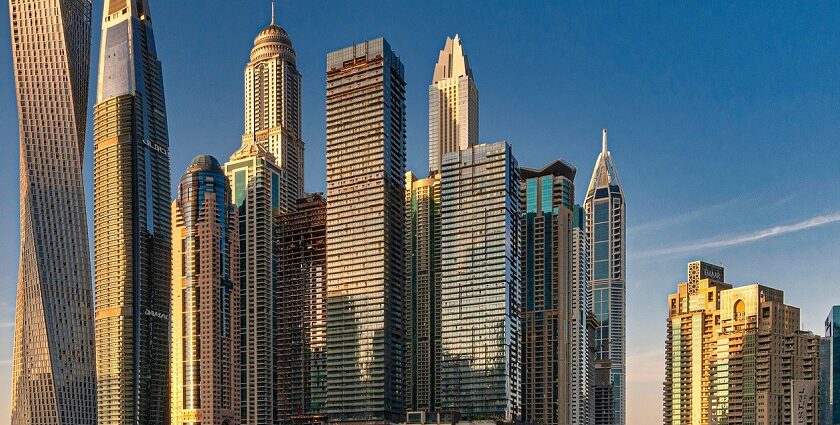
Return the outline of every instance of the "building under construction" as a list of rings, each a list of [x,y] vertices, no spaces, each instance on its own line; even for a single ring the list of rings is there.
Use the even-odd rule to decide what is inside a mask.
[[[322,194],[312,194],[298,200],[296,211],[277,216],[278,242],[275,247],[277,282],[275,313],[276,317],[276,395],[277,417],[284,423],[319,423],[324,421],[326,389],[326,202]]]

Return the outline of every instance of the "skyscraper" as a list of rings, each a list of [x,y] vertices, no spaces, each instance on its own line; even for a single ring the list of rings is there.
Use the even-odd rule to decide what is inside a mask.
[[[281,170],[275,165],[273,155],[255,141],[247,141],[233,154],[223,168],[230,184],[239,222],[239,241],[240,263],[239,267],[240,325],[240,364],[241,370],[240,387],[240,423],[244,425],[274,425],[277,413],[275,409],[276,394],[275,390],[276,374],[275,354],[276,320],[277,261],[274,250],[277,239],[275,220],[281,212],[280,181]]]
[[[440,172],[442,158],[444,154],[472,147],[478,143],[478,91],[466,56],[460,38],[457,34],[454,39],[448,37],[435,68],[432,83],[429,87],[429,164],[430,174]]]
[[[277,315],[276,326],[277,407],[280,421],[323,419],[327,400],[326,359],[326,202],[322,194],[312,194],[298,200],[295,211],[283,214],[278,221],[278,242],[276,250],[278,265]]]
[[[821,359],[821,379],[822,425],[840,425],[840,306],[833,306],[825,322],[825,336],[822,342]]]
[[[411,411],[423,411],[430,412],[436,410],[440,380],[439,372],[440,364],[440,283],[441,275],[440,212],[441,204],[439,179],[435,174],[425,179],[417,179],[413,173],[407,172],[406,177],[405,212],[406,286],[405,300],[406,316],[406,410]]]
[[[599,155],[590,181],[585,200],[585,207],[587,215],[588,237],[591,249],[590,262],[590,281],[593,311],[599,322],[595,337],[596,351],[596,360],[609,360],[611,386],[615,393],[613,397],[615,423],[621,425],[625,424],[625,369],[626,347],[625,313],[626,301],[626,257],[625,242],[626,224],[625,220],[626,210],[625,198],[611,154],[607,148],[607,130],[603,129],[602,151]],[[603,407],[604,403],[596,401],[596,405]],[[603,414],[597,417],[608,417]]]
[[[492,419],[510,421],[519,419],[521,410],[521,380],[522,372],[520,319],[521,313],[520,236],[519,169],[509,144],[502,142],[483,144],[443,155],[441,171],[441,348],[442,353],[440,405],[445,410],[457,410],[467,419]]]
[[[157,56],[148,1],[105,0],[104,7],[96,104],[94,108],[94,235],[96,330],[96,353],[99,424],[169,424],[169,357],[171,258],[171,231],[169,145],[161,66]]]
[[[594,337],[594,331],[590,333],[589,329],[590,317],[594,323],[594,318],[589,307],[590,294],[589,281],[589,243],[587,235],[587,229],[585,209],[576,203],[573,207],[572,249],[572,279],[570,308],[571,316],[569,324],[571,347],[570,353],[571,381],[571,424],[576,425],[590,425],[592,420],[591,412],[592,390],[594,367],[593,362],[594,356],[590,354],[591,342],[590,337]]]
[[[328,409],[330,421],[401,421],[404,408],[403,311],[404,276],[404,217],[403,213],[405,160],[405,82],[402,62],[382,37],[361,43],[327,54],[326,130],[327,210],[327,265],[328,275],[327,298],[328,319],[327,326]]]
[[[273,155],[277,166],[280,170],[280,187],[279,192],[281,211],[292,211],[299,197],[303,196],[304,184],[304,146],[301,134],[301,76],[296,67],[296,54],[289,36],[285,30],[275,24],[273,5],[271,23],[257,35],[244,74],[245,106],[244,113],[245,132],[242,138],[243,142],[256,142]]]
[[[573,341],[571,337],[573,268],[574,188],[575,168],[560,159],[540,169],[521,168],[521,241],[522,277],[524,301],[522,307],[522,339],[523,343],[522,362],[522,406],[523,422],[570,425],[572,421],[572,358]]]
[[[20,212],[21,236],[11,388],[11,423],[15,425],[91,425],[96,423],[96,392],[92,300],[88,237],[82,172],[87,111],[91,20],[91,1],[9,0],[14,75],[17,91],[20,144]]]
[[[688,281],[679,284],[677,292],[668,297],[669,314],[666,345],[666,378],[664,386],[664,423],[669,425],[744,424],[780,424],[817,423],[817,395],[819,363],[819,337],[799,330],[799,309],[785,304],[783,291],[756,284],[734,288],[724,282],[724,268],[698,261],[688,264]]]
[[[203,423],[215,425],[239,423],[240,386],[239,281],[239,253],[238,220],[232,202],[230,186],[217,160],[211,156],[203,155],[193,159],[180,181],[178,198],[172,203],[173,249],[172,303],[171,406],[172,423]]]

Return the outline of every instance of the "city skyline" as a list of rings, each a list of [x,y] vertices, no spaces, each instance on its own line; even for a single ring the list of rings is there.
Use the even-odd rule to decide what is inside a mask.
[[[628,120],[622,123],[621,113],[614,119],[610,119],[611,112],[593,114],[593,119],[600,119],[597,123],[589,122],[589,118],[580,123],[574,123],[572,118],[559,120],[569,129],[561,128],[560,136],[543,132],[555,125],[550,123],[536,131],[532,130],[521,133],[515,131],[516,126],[506,129],[499,118],[517,110],[517,97],[512,97],[510,104],[500,103],[501,93],[506,93],[508,89],[493,82],[492,73],[500,74],[489,65],[475,65],[476,60],[490,61],[494,57],[480,32],[474,27],[463,30],[451,23],[435,30],[433,36],[426,33],[421,37],[426,45],[422,50],[416,48],[417,43],[405,42],[405,31],[392,28],[380,30],[378,24],[368,22],[369,28],[364,31],[353,25],[350,31],[356,31],[355,35],[349,36],[340,31],[326,43],[331,47],[325,49],[308,47],[304,44],[295,44],[299,54],[304,50],[316,50],[307,52],[310,64],[305,66],[313,71],[304,72],[304,107],[309,103],[317,103],[323,96],[323,88],[318,86],[323,73],[323,57],[326,52],[383,31],[392,43],[402,59],[411,58],[413,65],[418,59],[427,66],[407,66],[407,73],[415,79],[409,81],[409,95],[421,99],[430,80],[429,63],[433,63],[435,54],[444,38],[457,32],[461,34],[468,44],[471,62],[479,70],[478,82],[482,89],[482,133],[487,137],[481,141],[503,138],[511,139],[515,153],[523,166],[540,165],[546,161],[537,159],[541,156],[570,158],[574,164],[586,170],[597,152],[598,139],[597,132],[600,127],[607,126],[612,130],[611,148],[615,151],[622,173],[623,183],[634,190],[627,190],[634,195],[630,201],[633,213],[628,218],[630,222],[628,239],[630,244],[639,243],[639,248],[629,249],[631,262],[635,253],[638,263],[631,263],[629,273],[639,273],[639,278],[627,278],[631,285],[640,285],[633,289],[647,289],[648,293],[653,289],[653,301],[630,308],[627,320],[637,320],[636,332],[632,331],[633,324],[629,324],[628,351],[630,357],[637,353],[641,362],[647,352],[635,347],[646,347],[651,351],[661,350],[661,323],[666,312],[662,305],[662,295],[674,282],[675,273],[666,274],[666,270],[681,269],[681,258],[704,258],[712,260],[720,258],[742,264],[758,261],[768,264],[774,259],[787,258],[780,256],[786,243],[796,243],[802,245],[805,252],[811,254],[811,261],[825,266],[822,274],[808,270],[792,260],[787,269],[778,274],[771,264],[767,269],[768,278],[756,274],[755,278],[786,290],[787,295],[796,299],[792,303],[803,308],[804,315],[806,304],[801,299],[807,300],[806,294],[798,294],[792,289],[797,282],[822,285],[823,290],[830,288],[828,278],[835,265],[827,261],[836,251],[837,221],[836,201],[829,200],[838,188],[828,184],[828,197],[810,199],[816,193],[802,182],[825,181],[833,176],[826,165],[836,162],[837,150],[832,148],[830,137],[810,137],[817,135],[830,135],[834,127],[816,126],[822,133],[809,132],[808,144],[824,153],[820,158],[814,158],[817,168],[805,170],[803,157],[795,153],[787,155],[788,151],[784,144],[777,144],[772,152],[762,151],[756,159],[767,163],[769,157],[784,156],[786,166],[808,172],[804,177],[796,177],[793,182],[786,182],[776,179],[760,180],[767,177],[768,172],[747,166],[744,175],[731,171],[729,163],[720,157],[715,160],[715,175],[699,173],[707,179],[699,189],[696,180],[683,177],[670,177],[674,182],[664,181],[665,177],[659,174],[660,185],[655,185],[660,191],[656,196],[674,200],[673,204],[654,201],[649,192],[639,191],[642,182],[650,180],[644,173],[651,173],[649,165],[645,170],[645,161],[634,154],[635,149],[645,151],[655,158],[659,158],[656,150],[650,146],[673,151],[675,146],[669,146],[661,136],[657,145],[646,144],[641,141],[641,135],[650,134],[650,122],[635,129]],[[174,137],[173,170],[182,170],[191,155],[198,153],[198,149],[224,158],[239,145],[238,137],[231,138],[227,136],[231,131],[224,132],[225,136],[215,136],[207,132],[217,127],[212,123],[207,124],[208,129],[190,128],[191,119],[185,119],[186,115],[184,90],[192,85],[177,72],[173,73],[180,76],[176,79],[167,68],[167,89],[173,88],[180,96],[167,91],[167,99],[177,98],[180,105],[178,109],[182,120],[178,120],[179,136],[184,146],[178,146],[179,141]],[[428,156],[416,154],[425,150],[422,130],[425,112],[422,102],[409,103],[409,169],[423,170],[423,163]],[[170,51],[163,58],[165,62],[176,55],[178,47],[172,40],[178,35],[184,36],[172,25],[160,24],[159,22],[171,23],[177,16],[178,7],[155,4],[156,35],[163,35],[169,32],[166,43],[158,41],[161,51]],[[312,112],[304,112],[309,123],[304,122],[304,137],[308,142],[307,147],[322,145],[313,153],[307,152],[308,164],[320,165],[323,161],[323,138],[319,137],[318,126],[323,127],[323,113],[314,108]],[[302,30],[308,16],[295,5],[289,5],[290,15],[279,14],[279,21],[298,40],[311,39],[312,35]],[[669,231],[694,227],[693,231],[708,239],[708,243],[693,246],[680,244],[680,240],[690,240],[686,237],[664,237],[656,235],[662,230]],[[674,195],[680,181],[694,184],[694,197],[715,198],[711,204],[705,201],[694,204],[681,202],[682,198]],[[837,303],[830,299],[826,305],[822,305],[822,300],[810,300],[814,319],[806,319],[806,329],[818,331],[828,305]],[[253,11],[246,12],[241,19],[245,22],[243,34],[250,36],[263,25],[267,14]],[[764,207],[771,211],[751,209],[750,220],[744,220],[732,213],[747,207],[754,198],[769,198]],[[675,174],[682,173],[689,174],[692,169],[700,170],[704,168],[689,161],[677,167],[670,167],[665,163],[656,163],[657,168],[668,170]],[[712,134],[710,138],[720,137],[720,133],[704,133],[697,123],[689,120],[689,125],[684,134],[675,137],[688,139],[700,135]],[[738,149],[741,145],[736,142],[733,146],[726,147],[720,144],[707,149],[712,153],[720,151],[734,154],[735,159],[744,154]],[[239,69],[239,83],[231,85],[241,92],[242,43],[237,42],[234,51],[236,59],[234,63]],[[219,105],[204,102],[192,106],[192,110],[209,111],[212,118],[218,112]],[[727,179],[736,180],[750,187],[740,187],[745,198],[731,188],[717,184]],[[651,363],[653,370],[644,372],[658,378],[664,372],[660,359]],[[633,269],[654,262],[661,264],[655,273],[649,272],[644,273]],[[816,112],[832,109],[826,105],[834,105],[831,99],[820,98],[822,103],[815,104]],[[539,90],[532,86],[525,85],[522,91],[526,97],[539,95]],[[310,178],[306,181],[317,190],[322,189],[323,177]],[[756,250],[759,246],[764,248],[762,255],[768,259],[760,260],[747,253]],[[647,337],[641,331],[645,323],[658,331]],[[633,300],[643,300],[644,294],[629,295],[628,304],[632,305]],[[241,110],[238,106],[234,109],[233,118],[241,122]],[[314,175],[324,175],[317,166],[305,168],[308,172],[315,167]],[[91,176],[88,159],[84,173],[86,179]],[[674,254],[662,253],[663,248],[676,248]],[[633,410],[630,401],[628,407],[628,420],[632,419]],[[241,128],[236,125],[227,125],[235,132],[241,133]],[[185,136],[184,128],[189,128],[196,134]],[[628,361],[628,373],[633,374],[633,363]],[[578,52],[577,58],[584,62],[589,60]],[[172,68],[178,69],[184,67],[176,61]],[[691,150],[678,140],[676,146]],[[757,140],[763,138],[759,134],[748,136]],[[650,321],[641,320],[643,315],[652,316]],[[648,205],[659,205],[662,211],[658,211]],[[204,149],[204,137],[211,141]],[[719,226],[712,218],[724,220]],[[816,229],[811,228],[823,222],[823,227]],[[654,79],[661,78],[660,74],[653,72]],[[582,109],[593,107],[583,102]],[[95,5],[94,14],[102,12]],[[538,143],[548,143],[547,147],[540,147]],[[798,229],[804,229],[802,233],[792,234]],[[752,275],[751,271],[743,272],[744,276]],[[584,184],[580,179],[587,176],[580,176],[577,184]],[[751,89],[763,94],[759,87]],[[534,124],[533,120],[527,119],[523,122]],[[657,395],[654,391],[653,400],[657,402]],[[9,217],[15,216],[11,207]],[[1,117],[6,120],[5,108]],[[13,134],[15,125],[9,124]],[[774,226],[788,226],[774,230]],[[645,243],[642,238],[655,241]],[[4,93],[8,93],[8,87],[3,87]],[[814,74],[804,73],[812,79]],[[685,155],[690,159],[698,156]],[[781,235],[772,239],[767,236]],[[8,127],[4,121],[3,131]],[[776,124],[776,129],[785,124]],[[8,245],[12,246],[14,241],[10,240]],[[527,155],[527,161],[520,155]],[[539,76],[540,72],[530,71]],[[9,168],[16,170],[12,163]],[[822,249],[814,250],[813,245]],[[558,101],[564,102],[562,95]],[[760,233],[765,229],[771,229],[766,232]],[[95,18],[92,22],[101,22]],[[8,31],[2,34],[8,37]],[[234,100],[228,103],[238,104]],[[93,158],[88,154],[84,158]],[[313,61],[312,57],[321,58]],[[12,111],[7,116],[14,116]],[[310,96],[307,92],[317,94]],[[661,242],[656,243],[657,236]],[[780,191],[784,195],[776,195]],[[751,170],[748,176],[746,170]],[[185,41],[191,40],[188,36]]]

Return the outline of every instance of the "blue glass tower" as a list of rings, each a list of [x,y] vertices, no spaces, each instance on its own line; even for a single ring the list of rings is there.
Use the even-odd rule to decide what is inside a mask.
[[[825,323],[825,337],[823,341],[821,353],[821,380],[820,384],[822,425],[840,425],[840,306],[834,306],[830,311]]]
[[[626,211],[625,198],[611,154],[607,148],[607,130],[603,129],[602,151],[598,157],[589,186],[584,205],[587,215],[589,241],[591,245],[590,266],[591,307],[599,323],[595,335],[595,361],[603,365],[609,365],[609,383],[612,401],[605,402],[594,400],[596,406],[613,405],[612,414],[595,411],[596,424],[600,424],[598,418],[606,418],[605,423],[623,425],[625,421],[625,368],[626,348],[625,313],[626,301],[626,260],[625,242],[626,224],[625,217]]]

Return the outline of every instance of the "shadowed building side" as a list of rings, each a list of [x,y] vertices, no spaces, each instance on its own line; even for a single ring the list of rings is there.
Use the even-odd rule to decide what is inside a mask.
[[[14,76],[16,86],[20,143],[20,252],[11,383],[11,423],[15,425],[92,425],[96,423],[96,388],[90,258],[82,171],[87,112],[91,24],[91,4],[89,0],[70,1],[54,0],[10,0],[9,5]]]

